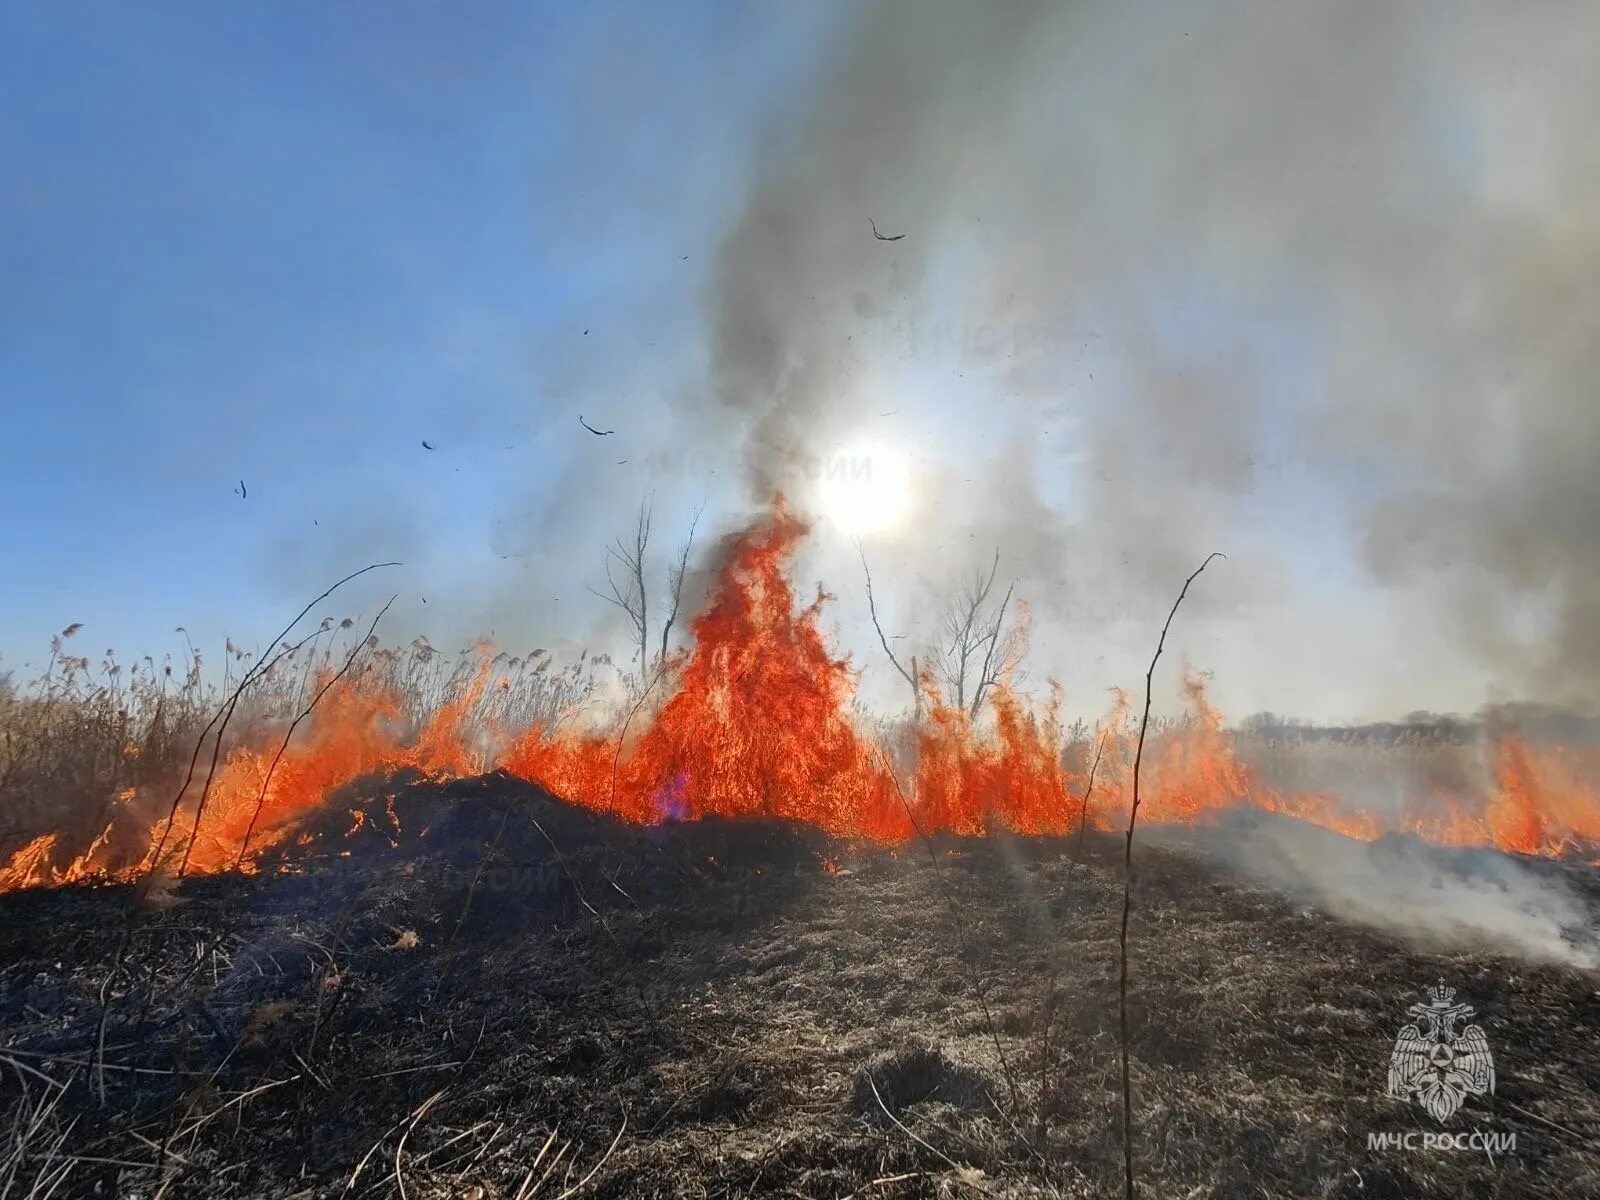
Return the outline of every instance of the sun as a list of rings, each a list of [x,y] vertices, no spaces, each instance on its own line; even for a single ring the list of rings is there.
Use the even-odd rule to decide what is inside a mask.
[[[857,443],[842,449],[819,464],[816,482],[817,499],[821,514],[848,536],[859,537],[893,533],[903,525],[912,508],[913,492],[910,468],[905,455],[884,445],[875,443]]]

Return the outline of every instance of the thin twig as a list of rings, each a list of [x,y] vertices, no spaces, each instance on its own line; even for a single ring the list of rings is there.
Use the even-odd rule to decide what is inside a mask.
[[[381,1136],[358,1162],[341,1194],[347,1194],[353,1186],[370,1160],[390,1134],[404,1125],[406,1119],[402,1119]]]
[[[891,1112],[884,1102],[871,1073],[867,1072],[866,1077],[875,1099],[886,1117],[909,1138],[944,1162],[955,1172],[958,1179],[977,1190],[982,1191],[971,1179],[971,1169],[960,1164],[913,1132]]]
[[[114,982],[123,970],[124,959],[132,937],[134,908],[130,905],[112,963],[98,990],[99,1014],[94,1061],[95,1065],[96,1091],[100,1105],[104,1107],[107,1101],[104,1058],[105,1054],[105,1043],[110,1015],[110,991]]]
[[[572,1141],[566,1141],[559,1146],[554,1156],[538,1179],[527,1193],[528,1198],[536,1195],[543,1187],[545,1183],[553,1174],[573,1145]],[[567,1163],[566,1173],[570,1176],[571,1164]]]
[[[553,1129],[543,1144],[531,1164],[512,1200],[526,1200],[530,1194],[529,1189],[533,1179],[533,1175],[556,1139],[558,1131]]]
[[[18,1062],[11,1054],[19,1052],[9,1050],[0,1054],[0,1060],[17,1072],[25,1072],[36,1077],[50,1087],[63,1090],[68,1086],[42,1071],[22,1062]],[[44,1058],[43,1054],[33,1056]]]
[[[284,1079],[271,1081],[248,1090],[232,1097],[217,1108],[172,1135],[172,1140],[176,1141],[187,1135],[191,1137],[191,1148],[193,1144],[192,1138],[198,1135],[200,1129],[235,1105],[242,1105],[244,1101],[272,1089],[298,1080],[301,1075],[295,1074]]]
[[[206,738],[220,718],[226,726],[226,715],[230,717],[239,697],[249,684],[266,672],[270,663],[275,663],[277,659],[264,657],[245,672],[233,695],[214,715],[202,732],[195,749],[187,774],[174,799],[165,829],[155,852],[149,860],[151,871],[160,860],[167,836],[174,827],[181,802],[192,781],[200,752]],[[384,562],[369,565],[342,578],[305,606],[295,617],[269,644],[278,645],[314,607],[346,583],[372,570],[401,565],[397,562]],[[217,738],[221,737],[222,729],[217,729]],[[196,826],[198,830],[199,817],[197,812]]]
[[[901,664],[888,644],[888,640],[884,633],[877,614],[871,576],[864,549],[858,539],[857,545],[863,568],[870,616],[885,653],[891,663],[912,688],[915,697],[919,697],[920,693],[914,672],[908,670]]]
[[[529,820],[550,846],[556,856],[558,864],[569,882],[583,907],[596,917],[612,942],[620,945],[604,916],[588,901],[579,882],[571,871],[559,847],[537,820],[530,815]]]
[[[1007,639],[1008,648],[1000,664],[994,663],[994,657],[999,644],[1007,610],[1015,585],[1014,581],[1008,588],[998,612],[988,632],[987,645],[974,693],[969,715],[976,718],[987,690],[997,682],[1000,671],[1004,669],[1006,658],[1010,658],[1011,639]]]
[[[567,1200],[583,1188],[594,1176],[611,1156],[627,1127],[627,1117],[624,1111],[619,1130],[605,1153],[601,1158],[579,1182],[560,1193],[556,1200]]]
[[[1152,699],[1153,673],[1164,649],[1165,640],[1173,619],[1191,584],[1214,558],[1226,556],[1214,551],[1186,580],[1163,626],[1156,650],[1146,674],[1146,694],[1133,768],[1131,807],[1126,835],[1124,892],[1119,937],[1119,1023],[1125,1180],[1125,1200],[1135,1200],[1136,1192],[1133,1164],[1132,1113],[1127,996],[1128,965],[1127,942],[1133,876],[1132,851],[1137,814],[1140,804],[1140,773]]]
[[[616,810],[616,797],[620,760],[627,734],[632,722],[667,669],[667,661],[664,656],[659,660],[656,672],[630,709],[619,733],[613,759],[610,782],[610,793],[608,811],[614,814]]]
[[[254,811],[241,841],[239,852],[234,865],[236,870],[242,867],[250,838],[253,834],[265,805],[272,778],[299,724],[309,716],[329,690],[347,673],[361,652],[369,643],[379,622],[398,597],[393,595],[374,618],[365,636],[358,641],[338,671],[325,681],[310,701],[289,726],[263,779]],[[199,831],[197,816],[196,828],[191,837],[191,846]]]
[[[703,499],[693,516],[687,539],[681,548],[678,563],[669,570],[669,583],[672,595],[671,607],[662,628],[658,663],[664,663],[667,656],[669,636],[679,612],[683,586],[687,573],[687,562],[692,549],[698,523],[706,505]]]
[[[1592,1137],[1587,1137],[1578,1131],[1553,1121],[1513,1102],[1506,1102],[1510,1108],[1539,1123],[1573,1138],[1580,1144],[1587,1146],[1592,1144]]]
[[[368,885],[355,892],[343,908],[330,942],[332,949],[323,948],[316,943],[309,943],[323,951],[328,960],[327,964],[320,970],[316,987],[316,1002],[312,1026],[304,1054],[307,1059],[314,1059],[317,1042],[325,1020],[331,1020],[338,1007],[350,993],[349,987],[338,986],[332,1006],[325,1010],[324,999],[328,990],[328,981],[339,977],[336,955],[360,907],[369,895],[372,885]]]
[[[394,1160],[394,1176],[400,1200],[407,1200],[402,1171],[402,1157],[407,1139],[430,1109],[444,1096],[446,1090],[441,1090],[428,1098],[413,1114],[410,1122],[397,1144]]]

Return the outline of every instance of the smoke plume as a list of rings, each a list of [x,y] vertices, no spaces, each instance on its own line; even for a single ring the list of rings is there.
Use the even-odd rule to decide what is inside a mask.
[[[1047,666],[1095,677],[1083,654],[1059,645],[1085,632],[1120,670],[1123,623],[1143,633],[1175,583],[1212,547],[1230,550],[1230,571],[1197,596],[1191,623],[1233,621],[1227,641],[1253,632],[1266,651],[1242,650],[1218,681],[1231,702],[1266,701],[1317,712],[1330,695],[1348,710],[1402,706],[1472,707],[1493,695],[1532,695],[1581,705],[1600,699],[1600,634],[1588,616],[1600,601],[1600,409],[1586,395],[1600,358],[1584,314],[1600,276],[1600,152],[1585,130],[1600,101],[1600,15],[1578,6],[1181,5],[1150,7],[920,2],[863,6],[792,122],[775,122],[719,248],[706,303],[715,437],[730,427],[749,501],[800,494],[833,449],[863,429],[915,458],[922,489],[913,538],[877,551],[900,578],[938,579],[997,547],[1034,602]]]
[[[1386,932],[1425,952],[1491,949],[1529,959],[1593,969],[1600,966],[1600,940],[1595,933],[1593,904],[1572,883],[1583,870],[1515,859],[1491,850],[1452,850],[1396,835],[1368,843],[1270,813],[1232,812],[1215,828],[1197,830],[1150,825],[1145,834],[1159,842],[1193,843],[1210,859],[1343,919]]]

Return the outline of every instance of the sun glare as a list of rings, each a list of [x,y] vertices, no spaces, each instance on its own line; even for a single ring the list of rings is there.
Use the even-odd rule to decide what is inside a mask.
[[[912,505],[912,489],[909,465],[904,455],[881,445],[858,444],[843,449],[820,464],[817,481],[818,504],[823,514],[841,531],[851,536],[868,536],[895,532],[904,522]]]

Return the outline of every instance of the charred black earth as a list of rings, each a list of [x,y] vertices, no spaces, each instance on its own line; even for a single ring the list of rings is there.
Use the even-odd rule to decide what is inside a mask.
[[[1122,841],[999,838],[873,849],[781,824],[708,822],[639,830],[569,806],[501,775],[443,785],[396,780],[328,810],[287,871],[186,880],[175,891],[77,887],[0,896],[0,1195],[23,1196],[743,1197],[1102,1196],[1122,1194],[1116,938],[1121,899]],[[1600,977],[1585,969],[1463,949],[1423,951],[1253,882],[1180,845],[1137,848],[1131,979],[1136,1168],[1142,1194],[1162,1198],[1600,1196]],[[1446,1126],[1385,1092],[1390,1048],[1421,988],[1442,978],[1475,1006],[1497,1059],[1496,1093],[1470,1099]],[[1514,1133],[1515,1150],[1369,1148],[1369,1134]]]

